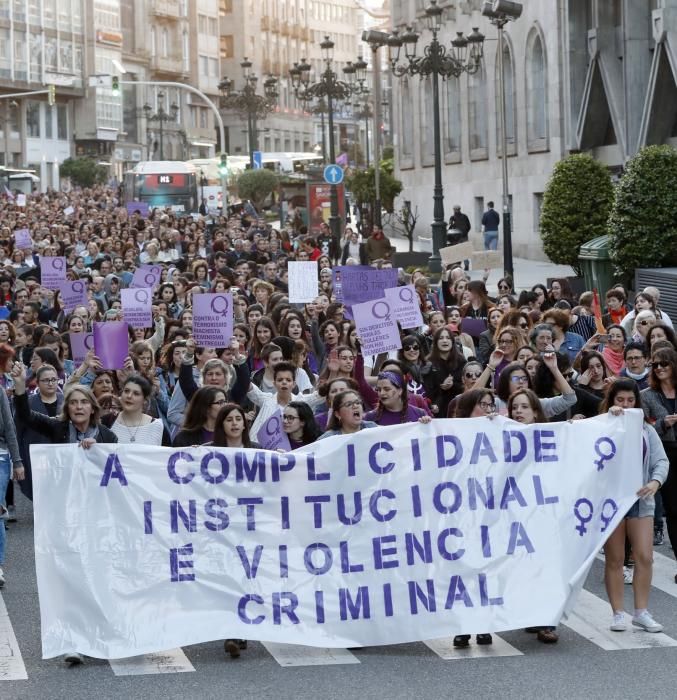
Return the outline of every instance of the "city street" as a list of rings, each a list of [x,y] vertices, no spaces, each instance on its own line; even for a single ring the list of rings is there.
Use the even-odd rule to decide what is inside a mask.
[[[237,661],[225,657],[221,640],[133,660],[113,661],[88,660],[83,666],[68,668],[60,659],[42,660],[40,650],[40,622],[33,556],[33,534],[30,503],[19,494],[16,499],[19,522],[9,525],[7,583],[0,597],[0,699],[9,700],[140,698],[296,698],[426,698],[459,697],[517,699],[541,697],[566,698],[674,698],[674,667],[677,656],[677,586],[673,579],[676,568],[666,544],[656,549],[651,611],[665,627],[665,633],[651,634],[629,630],[623,633],[608,632],[610,610],[603,593],[602,563],[596,561],[574,613],[559,629],[560,642],[547,647],[522,630],[494,635],[494,645],[454,651],[450,638],[410,644],[348,650],[324,650],[253,642]],[[626,610],[631,610],[630,586],[626,586]]]

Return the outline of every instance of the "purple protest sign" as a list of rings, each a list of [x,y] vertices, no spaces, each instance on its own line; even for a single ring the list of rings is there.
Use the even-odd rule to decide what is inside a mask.
[[[147,218],[149,213],[149,204],[145,202],[136,201],[126,202],[126,210],[128,215],[130,216],[136,212],[138,212],[141,217]]]
[[[30,249],[33,244],[31,237],[30,232],[28,228],[22,228],[14,231],[15,248],[20,249]]]
[[[124,320],[133,328],[150,328],[153,326],[152,315],[152,289],[121,289],[121,297]]]
[[[380,299],[352,305],[352,309],[362,349],[363,355],[373,355],[401,348],[401,341],[399,332],[390,303],[384,299]]]
[[[41,282],[42,286],[54,290],[59,289],[61,283],[66,281],[66,275],[67,267],[66,258],[61,256],[52,257],[50,256],[40,256]]]
[[[287,434],[283,431],[283,423],[282,414],[279,407],[274,414],[262,425],[257,434],[257,441],[264,449],[289,451],[291,447]]]
[[[69,335],[71,350],[71,358],[76,365],[80,365],[85,359],[88,352],[94,348],[94,342],[93,333],[83,333],[70,333]]]
[[[393,268],[380,270],[366,266],[338,266],[333,269],[333,288],[337,300],[349,305],[382,298],[385,289],[397,286],[398,278],[398,270]]]
[[[162,268],[158,265],[141,265],[134,273],[130,288],[135,289],[144,289],[148,288],[152,289],[160,283]]]
[[[58,287],[60,294],[60,299],[65,311],[70,312],[78,306],[82,305],[86,306],[88,300],[87,293],[87,283],[83,280],[61,282]]]
[[[398,287],[385,290],[385,299],[391,306],[394,320],[399,323],[403,329],[408,329],[418,327],[423,325],[423,320],[420,307],[419,297],[415,290],[414,285],[405,285],[407,286]]]
[[[193,296],[193,334],[196,344],[205,347],[227,347],[230,343],[233,331],[233,307],[231,294],[218,294],[206,293]]]
[[[101,360],[103,369],[123,369],[125,360],[129,354],[129,332],[127,323],[123,321],[109,321],[107,322],[95,322],[93,331],[95,354]]]

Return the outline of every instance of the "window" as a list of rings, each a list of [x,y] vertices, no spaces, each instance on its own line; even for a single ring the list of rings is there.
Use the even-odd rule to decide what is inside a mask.
[[[534,29],[529,37],[527,47],[527,122],[528,144],[530,148],[546,147],[548,135],[547,114],[547,71],[545,51],[541,37],[538,31]]]
[[[40,138],[40,108],[41,102],[30,100],[26,104],[26,125],[28,137],[36,138]]]
[[[150,45],[151,56],[154,57],[157,55],[157,42],[156,31],[155,27],[151,27],[150,32],[150,41],[151,47]]]
[[[401,123],[400,127],[401,141],[400,147],[402,159],[407,159],[411,158],[412,154],[413,111],[411,101],[412,96],[409,81],[405,76],[401,83],[401,96],[400,109]]]
[[[232,35],[220,36],[220,52],[221,58],[230,58],[234,56],[234,39]]]
[[[460,79],[451,75],[445,82],[447,112],[446,119],[445,142],[445,153],[460,152],[461,148],[461,117],[462,101],[460,91]]]
[[[232,13],[233,9],[233,5],[232,0],[220,0],[219,5],[220,14],[222,15]]]
[[[212,36],[218,36],[218,20],[214,17],[208,17],[208,34]]]
[[[503,54],[503,80],[505,96],[506,133],[507,149],[508,154],[512,154],[516,153],[516,130],[515,107],[515,82],[514,67],[511,48],[509,42],[504,37]],[[501,95],[499,77],[499,59],[497,54],[496,69],[496,103],[497,125],[497,152],[502,155],[502,138],[500,120]]]
[[[169,56],[169,36],[167,28],[163,28],[161,34],[161,56],[165,58]]]
[[[187,72],[190,68],[189,36],[188,32],[184,30],[182,37],[182,44],[183,70]]]
[[[219,67],[219,63],[218,59],[214,58],[209,58],[209,77],[218,77]]]
[[[54,137],[53,128],[53,123],[55,108],[45,104],[45,138],[51,141]]]
[[[534,193],[533,196],[534,231],[540,231],[540,218],[542,209],[543,199],[543,193]]]
[[[481,150],[487,148],[487,115],[486,82],[484,69],[480,68],[476,73],[469,75],[468,82],[468,106],[469,134],[470,148],[471,152]],[[475,153],[475,156],[487,155]]]

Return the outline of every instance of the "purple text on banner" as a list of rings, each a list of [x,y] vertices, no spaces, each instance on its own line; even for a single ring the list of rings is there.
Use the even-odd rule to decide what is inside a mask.
[[[373,355],[401,348],[401,340],[397,324],[393,316],[391,305],[384,299],[379,299],[357,304],[353,304],[352,309],[361,346],[363,355]]]
[[[121,289],[121,295],[122,307],[125,322],[133,328],[151,328],[153,324],[152,319],[152,291],[149,287],[148,289]]]
[[[338,266],[333,269],[333,287],[336,299],[347,305],[383,298],[385,289],[397,286],[398,278],[398,270],[393,268],[380,270],[367,266]]]
[[[66,275],[67,267],[66,258],[61,256],[52,257],[50,256],[40,256],[41,283],[43,287],[54,290],[59,289],[61,283],[66,281]]]
[[[95,354],[101,361],[103,369],[123,369],[126,358],[129,354],[129,332],[127,323],[122,321],[110,321],[106,322],[94,322],[94,340]]]
[[[30,232],[28,228],[14,230],[15,247],[19,249],[28,249],[32,247],[33,243],[31,237]]]
[[[198,346],[220,348],[229,346],[233,331],[233,307],[231,294],[218,294],[206,293],[193,296],[193,335]]]
[[[83,332],[79,333],[69,333],[72,360],[78,366],[83,363],[88,352],[94,349],[94,344],[93,333],[88,333]]]
[[[128,215],[132,216],[131,215],[138,211],[141,217],[147,218],[149,211],[149,204],[145,202],[136,201],[126,202],[126,208]]]
[[[134,273],[130,288],[138,288],[143,289],[148,288],[152,289],[160,283],[162,270],[161,265],[141,265]]]
[[[291,451],[291,446],[287,435],[283,429],[283,423],[282,414],[279,407],[274,414],[262,425],[257,434],[257,442],[265,449]]]
[[[393,313],[393,318],[400,324],[403,329],[415,328],[423,325],[423,320],[420,305],[420,299],[413,284],[385,290],[385,299],[391,306]]]
[[[87,290],[88,286],[86,280],[76,280],[74,281],[68,281],[60,283],[58,288],[60,293],[60,299],[65,311],[70,312],[78,306],[82,305],[86,306],[88,301]]]

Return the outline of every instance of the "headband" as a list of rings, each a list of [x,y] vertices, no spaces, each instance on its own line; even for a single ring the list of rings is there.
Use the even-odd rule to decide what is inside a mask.
[[[402,376],[394,372],[390,371],[383,371],[378,374],[377,379],[385,379],[389,381],[394,385],[399,388],[403,388],[403,380]]]

